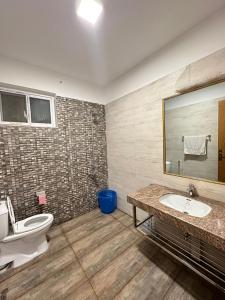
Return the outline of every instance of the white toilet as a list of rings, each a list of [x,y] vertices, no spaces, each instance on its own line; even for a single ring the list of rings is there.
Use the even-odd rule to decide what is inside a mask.
[[[35,257],[43,253],[48,249],[48,245],[46,237],[46,234],[50,227],[53,221],[53,214],[38,214],[20,221],[15,222],[15,217],[12,205],[9,197],[7,197],[7,201],[0,201],[0,267],[12,262],[12,267],[17,267],[31,260]],[[11,221],[13,232],[9,234],[9,224],[8,215]]]

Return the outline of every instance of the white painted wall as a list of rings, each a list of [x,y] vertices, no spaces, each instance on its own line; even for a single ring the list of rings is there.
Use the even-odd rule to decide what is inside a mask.
[[[225,24],[225,8],[218,13],[215,14],[163,48],[137,66],[133,69],[104,88],[93,85],[83,81],[79,80],[74,77],[54,72],[2,56],[0,56],[0,82],[11,84],[19,85],[27,87],[56,93],[58,95],[105,104],[119,98],[145,86],[154,81],[179,69],[212,53],[224,47],[225,47],[225,36],[224,32]],[[62,84],[58,83],[63,80]]]
[[[189,31],[160,50],[132,70],[109,85],[105,89],[106,100],[108,103],[132,92],[154,81],[179,69],[212,53],[225,47],[225,36],[224,32],[225,24],[225,8],[223,10],[204,21]]]
[[[69,76],[55,72],[32,65],[21,62],[4,56],[0,56],[0,82],[10,84],[36,89],[49,92],[55,93],[60,96],[69,97],[81,100],[91,101],[92,102],[103,103],[104,99],[102,90],[96,86],[77,79],[71,76]]]

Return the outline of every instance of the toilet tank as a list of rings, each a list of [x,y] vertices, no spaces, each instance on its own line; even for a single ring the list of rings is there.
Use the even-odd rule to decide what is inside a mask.
[[[7,208],[6,201],[0,201],[0,241],[8,235],[9,226],[8,221],[8,210]]]

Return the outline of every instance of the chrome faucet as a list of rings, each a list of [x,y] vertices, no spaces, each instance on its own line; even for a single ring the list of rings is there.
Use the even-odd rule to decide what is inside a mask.
[[[189,184],[188,189],[187,187],[187,191],[190,197],[194,197],[196,193],[196,189],[194,185],[195,184]]]

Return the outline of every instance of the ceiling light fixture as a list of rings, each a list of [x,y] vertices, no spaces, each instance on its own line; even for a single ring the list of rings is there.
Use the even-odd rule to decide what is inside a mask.
[[[77,10],[77,15],[82,18],[94,25],[102,12],[103,8],[102,3],[97,0],[81,0]]]

